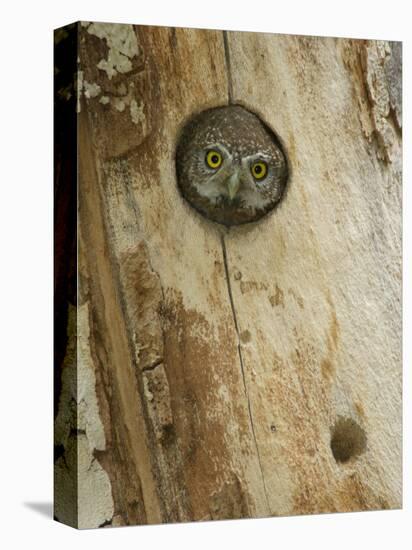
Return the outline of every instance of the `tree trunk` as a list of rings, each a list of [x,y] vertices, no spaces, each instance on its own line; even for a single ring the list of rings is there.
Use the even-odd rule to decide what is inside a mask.
[[[56,326],[55,514],[58,520],[79,527],[88,527],[395,508],[401,507],[401,48],[400,43],[93,23],[81,23],[56,31],[56,123],[76,125],[76,137],[56,135],[56,236]],[[183,124],[196,112],[228,103],[240,104],[258,114],[281,138],[291,169],[286,196],[274,212],[257,223],[227,229],[200,216],[183,201],[175,181],[175,141]],[[70,51],[73,70],[59,66],[61,54]],[[77,204],[77,219],[67,204]]]

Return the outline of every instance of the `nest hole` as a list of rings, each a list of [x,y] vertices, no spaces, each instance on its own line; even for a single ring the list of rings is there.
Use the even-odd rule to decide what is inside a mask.
[[[365,451],[367,438],[364,430],[352,418],[338,417],[337,421],[331,429],[331,440],[330,444],[332,453],[337,463],[345,463],[354,458],[359,456]]]

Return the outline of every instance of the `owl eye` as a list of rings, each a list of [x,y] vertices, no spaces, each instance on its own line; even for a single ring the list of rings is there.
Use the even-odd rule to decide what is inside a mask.
[[[214,150],[210,150],[206,155],[206,162],[207,166],[213,169],[215,169],[219,168],[222,163],[222,156],[218,151]]]
[[[251,171],[253,176],[256,180],[260,180],[264,179],[267,173],[267,165],[264,161],[260,161],[255,163],[251,166]]]

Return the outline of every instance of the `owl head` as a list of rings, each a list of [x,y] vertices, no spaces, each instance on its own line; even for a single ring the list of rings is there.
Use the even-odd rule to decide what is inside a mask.
[[[176,158],[177,181],[183,197],[199,212],[211,220],[229,226],[256,221],[273,209],[281,198],[285,189],[288,173],[287,160],[279,142],[274,133],[254,114],[237,104],[204,111],[191,120],[183,129],[178,144]]]

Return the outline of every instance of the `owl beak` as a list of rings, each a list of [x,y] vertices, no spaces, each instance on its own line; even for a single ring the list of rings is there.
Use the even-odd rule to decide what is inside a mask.
[[[233,200],[236,195],[238,190],[240,186],[240,180],[238,172],[237,171],[231,175],[227,181],[229,196],[230,200]]]

